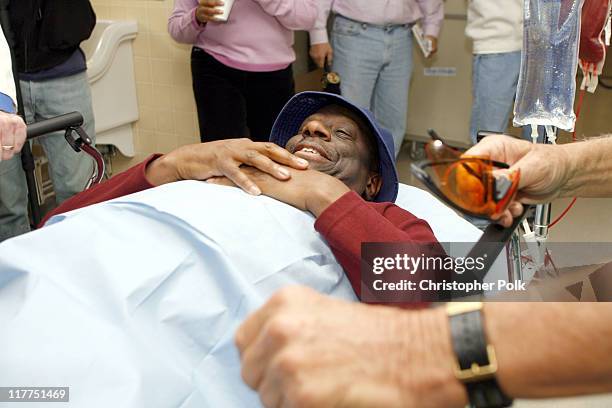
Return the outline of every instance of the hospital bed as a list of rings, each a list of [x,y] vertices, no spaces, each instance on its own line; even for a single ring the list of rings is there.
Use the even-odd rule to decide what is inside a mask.
[[[6,386],[70,386],[70,405],[76,407],[260,407],[258,396],[241,382],[238,354],[232,339],[239,323],[279,288],[293,284],[306,285],[337,298],[356,301],[354,291],[324,240],[314,229],[312,216],[268,197],[253,197],[238,189],[185,180],[53,217],[46,227],[0,244],[0,352],[0,383]],[[402,184],[397,204],[428,221],[440,241],[476,241],[481,232],[425,191]]]

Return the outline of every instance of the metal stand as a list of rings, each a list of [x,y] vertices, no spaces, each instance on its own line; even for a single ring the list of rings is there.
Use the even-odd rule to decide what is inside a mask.
[[[549,227],[551,219],[551,203],[547,203],[545,204],[541,204],[536,206],[535,218],[533,227],[536,239],[539,242],[545,242],[548,238]],[[543,144],[551,144],[557,139],[558,129],[554,127],[550,127],[546,126],[546,131],[543,140]]]
[[[508,271],[508,281],[512,282],[515,280],[521,280],[522,282],[524,276],[522,268],[521,257],[520,232],[518,232],[520,228],[517,228],[513,233],[510,241],[507,247]]]
[[[543,204],[538,204],[535,208],[535,213],[533,225],[533,232],[539,251],[546,242],[548,238],[552,207],[550,202]],[[524,277],[521,258],[521,249],[519,228],[514,234],[508,246],[507,252],[508,254],[508,263],[509,279],[518,279],[523,280]],[[550,144],[551,141],[546,133],[543,139],[545,144]],[[552,130],[554,139],[556,139],[558,129],[553,127]]]
[[[22,167],[25,173],[28,192],[28,198],[31,217],[33,225],[38,225],[41,219],[40,209],[34,172],[35,168],[34,158],[29,143],[25,143],[22,149],[21,154]],[[13,73],[17,96],[17,102],[18,114],[25,120],[25,113],[23,105],[16,61],[13,51],[15,46],[15,42],[10,24],[9,9],[9,0],[0,0],[0,25],[1,25],[10,50],[13,68]]]
[[[551,203],[547,203],[545,204],[540,204],[536,206],[534,224],[533,228],[535,236],[538,241],[546,241],[548,237],[549,226],[550,222],[551,210]]]
[[[22,167],[25,173],[28,195],[28,200],[32,224],[32,228],[39,224],[42,218],[40,209],[38,193],[37,192],[35,176],[35,161],[29,143],[25,143],[21,153],[21,157]]]

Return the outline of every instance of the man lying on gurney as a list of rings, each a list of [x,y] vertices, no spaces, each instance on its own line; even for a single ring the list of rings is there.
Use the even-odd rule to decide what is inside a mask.
[[[295,153],[295,158],[280,148],[240,140],[183,147],[163,157],[156,156],[63,204],[42,229],[0,243],[0,384],[26,386],[69,386],[71,407],[259,407],[258,396],[241,381],[239,356],[233,338],[238,325],[280,288],[297,283],[337,298],[355,301],[360,288],[359,275],[360,246],[362,241],[435,241],[428,224],[392,203],[398,193],[397,177],[392,161],[391,138],[359,109],[335,96],[309,93],[296,96],[280,114],[271,138]],[[471,241],[470,225],[425,192],[401,185],[399,202],[429,220],[442,241]],[[195,181],[170,181],[227,176],[247,187],[235,174],[242,163],[253,165],[284,180],[240,168],[267,194],[317,215],[315,226],[311,215],[269,197],[249,195],[238,189]],[[287,181],[268,158],[300,168],[296,156],[309,160],[309,170],[289,169],[291,176]],[[83,208],[76,208],[110,199],[114,200]],[[377,143],[368,144],[368,131]]]
[[[395,169],[392,137],[389,132],[378,125],[369,111],[363,110],[337,95],[314,92],[304,92],[291,99],[278,116],[271,133],[271,143],[258,143],[245,139],[214,142],[182,147],[164,156],[154,155],[140,164],[104,183],[80,194],[64,203],[43,220],[43,224],[53,215],[179,180],[205,180],[214,184],[238,185],[251,194],[257,195],[261,193],[311,213],[317,218],[315,229],[323,235],[346,272],[356,293],[360,294],[360,255],[362,242],[407,242],[432,243],[437,241],[428,223],[393,204],[398,194],[398,177]]]

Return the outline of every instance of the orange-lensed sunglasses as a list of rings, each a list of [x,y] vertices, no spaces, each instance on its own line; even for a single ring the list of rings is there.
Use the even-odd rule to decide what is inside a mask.
[[[521,173],[517,170],[506,176],[493,176],[493,169],[506,169],[510,167],[505,163],[491,160],[487,157],[469,156],[462,155],[462,152],[445,144],[435,131],[429,130],[429,134],[432,139],[424,148],[428,159],[413,163],[411,167],[413,174],[435,194],[449,205],[465,214],[475,217],[489,220],[498,216],[506,209],[516,194]]]

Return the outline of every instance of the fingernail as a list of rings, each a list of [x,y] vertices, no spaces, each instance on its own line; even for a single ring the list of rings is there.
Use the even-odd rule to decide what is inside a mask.
[[[278,170],[278,174],[282,176],[283,177],[290,177],[290,172],[286,169],[282,167],[279,167]]]
[[[301,158],[297,158],[296,160],[298,164],[303,165],[301,166],[306,166],[310,163],[306,160]]]
[[[261,194],[261,190],[256,186],[251,186],[248,190],[249,193],[257,196]]]

